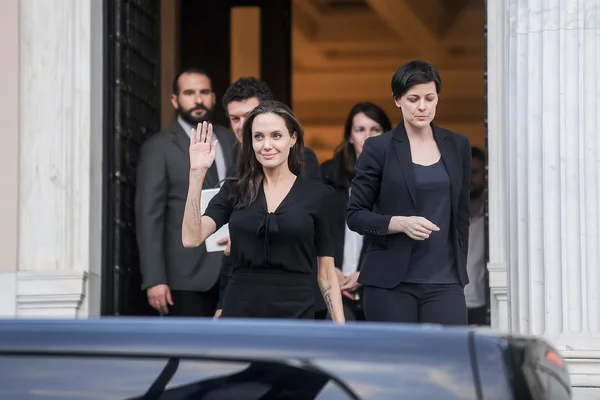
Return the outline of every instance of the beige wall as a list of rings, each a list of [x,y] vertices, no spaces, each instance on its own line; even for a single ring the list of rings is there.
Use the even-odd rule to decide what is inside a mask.
[[[15,309],[17,260],[18,216],[18,161],[19,101],[19,0],[3,0],[0,6],[0,53],[2,57],[0,64],[0,184],[2,191],[0,198],[0,302],[5,305],[2,309],[10,310]]]

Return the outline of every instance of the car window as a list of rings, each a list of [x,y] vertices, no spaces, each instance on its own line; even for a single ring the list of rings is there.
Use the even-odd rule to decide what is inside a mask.
[[[363,360],[358,362],[339,360],[320,360],[315,363],[321,370],[330,372],[350,386],[358,397],[363,400],[433,399],[438,400],[477,400],[471,368],[464,368],[464,364],[460,359],[442,360],[422,357],[411,359],[407,358],[404,363],[388,363],[382,360]],[[433,361],[438,361],[437,365]]]
[[[145,392],[164,368],[166,360],[156,359],[139,359],[44,356],[0,356],[0,399],[89,399],[99,400],[110,399],[121,399],[138,395]]]
[[[130,400],[152,398],[159,400],[193,399],[216,400],[227,399],[246,400],[291,399],[340,400],[357,398],[348,394],[342,386],[326,374],[305,369],[301,366],[259,362],[253,363],[180,359],[173,363],[165,358],[135,358],[80,356],[41,356],[0,356],[0,399],[7,400],[86,399],[92,400],[119,399]],[[152,386],[165,377],[164,382],[159,382],[157,396],[144,397]],[[168,372],[168,364],[174,367]]]

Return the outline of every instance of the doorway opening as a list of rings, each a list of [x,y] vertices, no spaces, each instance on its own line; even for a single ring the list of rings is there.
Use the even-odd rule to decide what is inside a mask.
[[[333,150],[342,139],[344,121],[354,103],[371,100],[385,110],[395,125],[401,117],[391,98],[390,79],[399,65],[413,59],[429,60],[440,70],[444,85],[435,121],[440,125],[468,136],[474,146],[485,148],[485,4],[474,0],[435,0],[435,7],[416,0],[217,0],[200,2],[196,0],[150,0],[142,5],[130,0],[104,1],[105,46],[104,223],[103,228],[102,315],[142,315],[150,312],[145,296],[141,291],[133,209],[135,192],[135,169],[139,147],[150,135],[171,124],[175,116],[169,99],[173,78],[182,67],[200,67],[209,73],[218,99],[215,109],[216,122],[228,126],[219,99],[229,84],[241,76],[252,75],[267,81],[277,99],[290,105],[305,128],[307,145],[313,149],[321,162],[331,158]]]
[[[483,2],[468,0],[439,0],[432,3],[415,0],[293,0],[293,16],[292,20],[293,40],[292,107],[309,134],[308,143],[317,153],[321,161],[331,157],[333,148],[341,141],[344,122],[353,104],[362,101],[372,101],[384,109],[395,125],[402,117],[392,100],[390,84],[392,75],[401,64],[416,59],[431,61],[439,70],[444,83],[435,120],[439,125],[468,136],[473,146],[485,147],[484,121],[485,117],[484,81],[485,65],[485,40],[484,36],[485,6]]]
[[[259,73],[259,77],[267,82],[277,99],[289,104],[291,89],[291,0],[225,0],[200,2],[196,0],[150,0],[142,2],[130,0],[113,0],[104,2],[104,72],[103,211],[101,315],[144,315],[153,313],[141,288],[139,261],[134,214],[137,164],[139,150],[143,142],[153,134],[171,124],[175,116],[169,100],[173,78],[181,68],[198,67],[206,71],[211,78],[213,90],[218,97],[214,115],[215,121],[227,127],[228,123],[220,106],[220,98],[236,74],[245,75]],[[250,52],[248,46],[253,45],[248,39],[258,40]]]

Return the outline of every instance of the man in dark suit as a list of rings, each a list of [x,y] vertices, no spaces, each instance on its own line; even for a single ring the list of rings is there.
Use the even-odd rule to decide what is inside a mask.
[[[242,128],[247,115],[257,106],[263,101],[273,100],[274,97],[267,84],[254,77],[242,77],[230,85],[223,95],[222,104],[238,142],[242,141]],[[321,173],[318,160],[314,152],[310,148],[304,147],[304,161],[303,176],[314,180],[321,181]],[[220,239],[221,244],[228,243],[223,260],[221,283],[221,301],[223,296],[228,279],[228,274],[230,266],[229,259],[229,237]],[[319,294],[318,299],[317,309],[325,309],[324,303]],[[235,164],[228,173],[228,177],[235,177]],[[216,314],[217,318],[220,314],[220,305]]]
[[[195,248],[183,248],[181,228],[189,183],[189,161],[190,131],[203,121],[210,121],[216,100],[209,77],[202,70],[189,69],[180,73],[174,80],[171,101],[178,118],[171,126],[148,139],[141,148],[137,171],[136,214],[137,237],[142,278],[142,289],[146,290],[149,304],[162,315],[187,316],[213,316],[218,299],[218,282],[222,252],[207,252],[205,245]],[[210,168],[203,189],[218,187],[221,180],[225,178],[234,161],[233,147],[236,137],[226,128],[213,123],[214,135],[218,142],[216,161]]]

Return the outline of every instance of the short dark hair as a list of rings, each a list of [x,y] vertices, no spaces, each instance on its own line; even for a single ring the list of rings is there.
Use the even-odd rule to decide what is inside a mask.
[[[397,99],[401,97],[412,87],[417,85],[431,82],[435,83],[437,93],[440,94],[442,87],[442,83],[441,78],[436,68],[429,62],[418,60],[414,60],[400,66],[393,76],[391,82],[391,87],[394,99]]]
[[[481,160],[485,165],[486,162],[486,154],[484,150],[478,147],[474,146],[473,146],[471,150],[472,154],[472,158]]]
[[[193,67],[192,68],[188,68],[180,71],[175,77],[172,84],[172,88],[173,94],[178,95],[180,90],[179,81],[180,77],[185,74],[197,74],[206,76],[211,82],[211,88],[212,86],[212,81],[209,75],[203,70],[199,68]]]
[[[229,103],[236,101],[243,101],[255,97],[261,102],[266,101],[273,100],[274,97],[269,87],[265,82],[253,77],[241,77],[229,86],[223,95],[222,101],[222,105],[227,115],[227,107]]]

